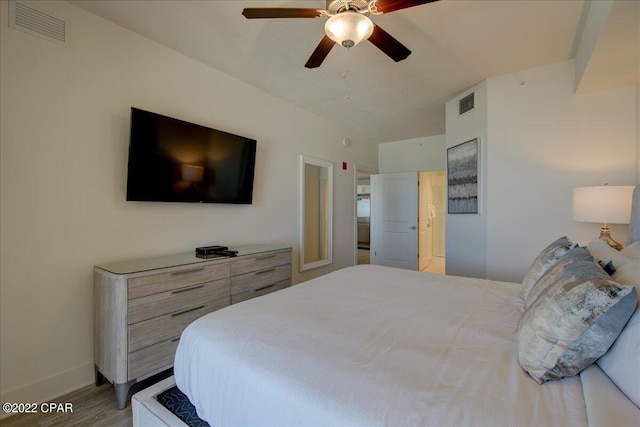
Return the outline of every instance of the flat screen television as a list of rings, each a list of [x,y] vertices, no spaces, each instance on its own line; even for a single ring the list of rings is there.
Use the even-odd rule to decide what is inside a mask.
[[[251,204],[252,200],[256,147],[256,140],[232,134],[132,107],[129,149],[127,187],[126,200],[131,201],[144,201]]]

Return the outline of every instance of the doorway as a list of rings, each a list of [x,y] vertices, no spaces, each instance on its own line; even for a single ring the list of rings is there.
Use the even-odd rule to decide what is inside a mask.
[[[445,274],[445,237],[446,175],[444,170],[437,171],[427,171],[419,173],[419,186],[418,241],[418,270],[439,274]]]
[[[445,233],[446,175],[444,170],[434,171],[375,174],[370,175],[370,214],[370,264],[384,265],[445,275]]]
[[[356,242],[357,264],[370,264],[370,228],[371,206],[371,184],[369,172],[358,169],[356,173],[356,235],[357,237]]]

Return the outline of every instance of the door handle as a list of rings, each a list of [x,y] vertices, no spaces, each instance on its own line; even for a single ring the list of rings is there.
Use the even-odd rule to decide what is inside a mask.
[[[415,226],[410,226],[409,229],[414,230],[416,230],[417,227]]]

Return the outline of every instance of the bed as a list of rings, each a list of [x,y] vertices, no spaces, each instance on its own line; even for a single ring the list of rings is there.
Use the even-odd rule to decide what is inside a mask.
[[[196,320],[183,333],[176,355],[173,378],[133,399],[134,425],[183,425],[155,405],[152,395],[175,383],[196,407],[198,416],[213,426],[313,426],[450,426],[475,425],[508,426],[628,426],[640,424],[640,317],[635,286],[640,287],[638,243],[629,242],[629,252],[611,253],[594,240],[586,250],[559,239],[543,250],[533,263],[522,284],[422,273],[372,265],[349,267],[269,295],[229,307]],[[588,283],[604,283],[611,301],[595,316],[579,312],[552,320],[560,309],[556,304],[572,292],[583,292],[584,286],[555,285],[568,277],[567,269],[579,266],[581,279],[584,264],[589,268],[610,255],[620,267],[618,277],[600,276]],[[571,315],[594,322],[584,327],[577,338],[545,337],[547,324],[571,324]],[[581,307],[593,302],[580,294]],[[542,371],[536,365],[535,357],[543,358]]]

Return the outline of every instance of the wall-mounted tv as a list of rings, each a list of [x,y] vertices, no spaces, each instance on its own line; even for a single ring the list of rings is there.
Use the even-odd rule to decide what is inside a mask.
[[[236,135],[135,108],[131,108],[131,120],[128,167],[127,192],[126,199],[130,201],[146,201],[251,204],[252,200],[256,147],[256,140]]]

